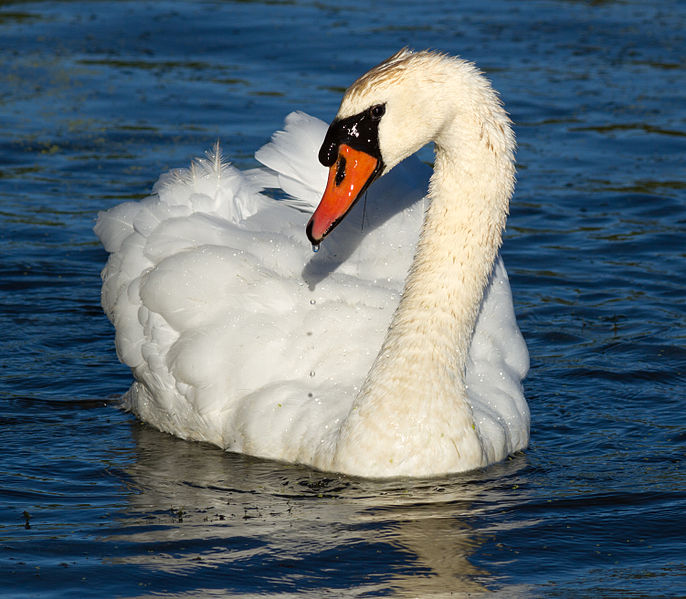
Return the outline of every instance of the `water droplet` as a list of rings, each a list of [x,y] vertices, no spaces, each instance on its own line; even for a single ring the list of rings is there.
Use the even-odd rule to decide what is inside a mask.
[[[311,299],[310,302],[311,305],[315,305],[316,304],[316,300],[315,299]]]
[[[312,251],[315,253],[319,251],[320,245],[318,244],[312,244]]]
[[[314,377],[315,375],[315,371],[310,371],[309,375],[310,377]]]

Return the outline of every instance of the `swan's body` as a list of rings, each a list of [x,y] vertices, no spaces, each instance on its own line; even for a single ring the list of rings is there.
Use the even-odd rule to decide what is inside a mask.
[[[100,215],[96,230],[111,255],[103,274],[103,307],[115,326],[118,355],[133,371],[136,380],[125,397],[128,407],[146,422],[184,438],[208,441],[230,450],[363,476],[427,475],[468,470],[497,461],[528,444],[529,415],[520,382],[528,369],[528,352],[516,324],[507,276],[498,252],[514,180],[514,141],[508,120],[488,82],[467,62],[431,53],[402,51],[357,81],[346,94],[321,150],[333,152],[328,192],[353,170],[353,158],[341,166],[339,155],[351,145],[355,157],[358,115],[378,134],[376,171],[366,181],[386,172],[432,139],[436,144],[436,164],[427,199],[421,199],[427,181],[424,167],[415,160],[405,162],[370,188],[365,209],[359,204],[316,254],[312,254],[303,227],[326,182],[326,171],[314,159],[327,129],[323,123],[299,113],[288,118],[286,129],[256,155],[269,169],[243,173],[221,163],[219,155],[161,178],[152,196],[139,203],[126,203]],[[307,229],[313,243],[318,244],[342,216],[326,207],[323,199]],[[261,188],[279,186],[298,201],[277,201],[260,194]],[[354,123],[342,141],[335,137],[340,123]],[[367,111],[382,104],[383,115],[369,119]]]

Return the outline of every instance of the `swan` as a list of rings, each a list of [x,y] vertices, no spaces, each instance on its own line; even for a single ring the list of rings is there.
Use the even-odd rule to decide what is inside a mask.
[[[434,476],[484,467],[528,446],[530,413],[520,384],[530,367],[527,348],[516,322],[509,283],[499,251],[515,179],[514,134],[496,91],[472,63],[438,52],[403,49],[363,75],[346,91],[331,126],[302,113],[290,114],[284,127],[255,155],[263,166],[243,172],[224,162],[219,147],[187,168],[162,174],[151,196],[139,202],[127,202],[100,213],[94,229],[110,256],[102,273],[102,306],[115,328],[115,343],[119,359],[131,368],[135,380],[124,397],[124,406],[152,426],[183,438],[213,443],[227,450],[362,477]],[[433,173],[412,155],[431,141],[436,151]]]

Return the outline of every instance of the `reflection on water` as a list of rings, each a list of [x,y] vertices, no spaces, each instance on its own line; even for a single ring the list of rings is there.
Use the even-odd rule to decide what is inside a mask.
[[[105,539],[129,550],[110,558],[114,563],[139,565],[154,571],[197,577],[205,585],[224,585],[237,591],[250,580],[248,588],[277,587],[284,591],[306,590],[331,585],[356,596],[363,591],[391,591],[395,596],[454,597],[483,592],[490,573],[472,564],[469,559],[482,542],[483,533],[476,533],[469,523],[475,516],[511,500],[505,485],[527,464],[525,458],[515,458],[491,470],[438,480],[368,481],[227,453],[211,446],[182,441],[135,422],[132,426],[136,458],[124,472],[130,500],[122,519],[122,532]]]

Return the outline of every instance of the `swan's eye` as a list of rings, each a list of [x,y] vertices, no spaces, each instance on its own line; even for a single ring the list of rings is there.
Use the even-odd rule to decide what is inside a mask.
[[[373,106],[369,109],[371,117],[376,120],[380,119],[385,113],[385,106],[384,104],[381,104]]]

